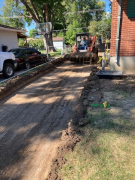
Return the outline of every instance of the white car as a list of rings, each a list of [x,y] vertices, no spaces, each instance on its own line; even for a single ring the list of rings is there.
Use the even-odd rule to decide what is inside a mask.
[[[4,74],[2,75],[6,78],[12,77],[14,74],[14,70],[16,69],[17,65],[17,60],[15,58],[14,54],[11,52],[0,52],[0,72]]]

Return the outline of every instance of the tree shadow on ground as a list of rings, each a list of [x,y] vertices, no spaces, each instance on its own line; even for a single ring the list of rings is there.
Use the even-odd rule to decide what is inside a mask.
[[[33,156],[41,141],[45,143],[48,142],[48,137],[50,141],[55,141],[61,137],[61,132],[67,128],[68,124],[72,117],[73,109],[78,103],[81,91],[80,86],[83,87],[83,84],[89,74],[91,67],[75,67],[70,69],[69,66],[66,70],[66,65],[62,66],[64,67],[60,67],[51,73],[48,74],[29,85],[21,89],[13,95],[0,102],[0,111],[1,115],[0,124],[0,170],[1,174],[0,177],[2,180],[13,179],[22,179],[24,171],[23,167],[26,161],[25,169],[27,169],[28,154],[31,153]],[[30,147],[34,142],[38,142],[35,145],[34,150]],[[81,77],[80,73],[85,73],[87,74]],[[65,74],[68,73],[68,75]]]

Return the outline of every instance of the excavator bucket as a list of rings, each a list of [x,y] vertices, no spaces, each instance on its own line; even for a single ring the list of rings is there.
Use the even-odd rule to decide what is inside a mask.
[[[79,53],[74,53],[66,54],[64,57],[65,60],[69,60],[75,62],[75,63],[86,64],[92,64],[92,62],[97,62],[98,60],[98,55],[96,53],[88,52],[83,52]]]

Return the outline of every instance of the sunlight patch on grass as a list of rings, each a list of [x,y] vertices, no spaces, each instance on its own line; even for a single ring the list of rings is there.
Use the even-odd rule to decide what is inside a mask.
[[[83,128],[84,135],[82,137],[82,141],[77,144],[73,152],[68,153],[65,158],[67,162],[63,167],[61,171],[64,180],[96,180],[135,180],[135,135],[134,131],[135,127],[135,123],[134,119],[128,119],[120,117],[120,118],[113,116],[108,110],[100,109],[92,111],[88,111],[88,117],[90,121],[90,124]]]
[[[61,49],[59,50],[60,49],[56,50],[56,52],[49,53],[49,54],[51,57],[60,56],[61,54],[62,49],[61,51]],[[42,50],[39,52],[46,54],[46,50]]]

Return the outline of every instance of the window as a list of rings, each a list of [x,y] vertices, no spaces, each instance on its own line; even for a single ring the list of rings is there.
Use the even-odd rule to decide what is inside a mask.
[[[32,49],[28,49],[26,52],[27,55],[32,55],[33,51],[32,53]]]
[[[7,52],[11,52],[15,54],[13,55],[19,55],[21,53],[22,49],[12,49]]]
[[[128,0],[128,18],[135,18],[135,0]]]
[[[35,49],[33,49],[33,53],[37,53],[38,55],[38,51]]]
[[[27,54],[26,50],[23,49],[21,52],[21,53],[18,54],[21,56],[26,56],[26,52]]]
[[[32,49],[33,51],[33,55],[38,55],[39,53],[36,49]]]

